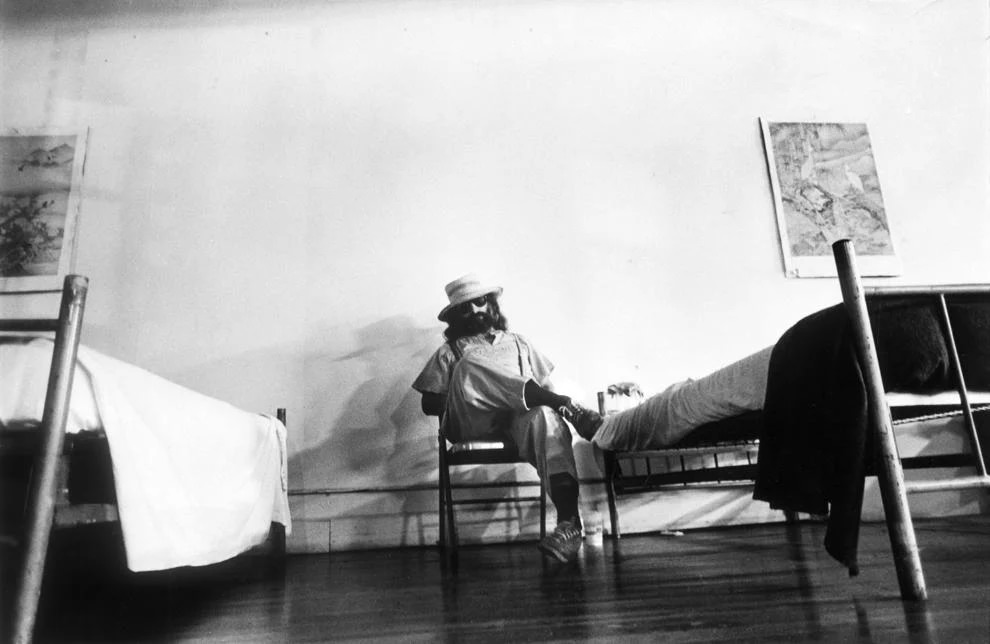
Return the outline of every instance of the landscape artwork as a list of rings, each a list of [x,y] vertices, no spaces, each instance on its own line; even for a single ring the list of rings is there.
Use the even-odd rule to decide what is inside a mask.
[[[47,291],[60,289],[63,276],[71,272],[80,199],[86,140],[86,134],[27,133],[19,131],[0,135],[0,291]]]
[[[876,163],[867,126],[863,123],[811,122],[775,122],[761,119],[761,123],[786,273],[789,277],[819,277],[836,275],[831,246],[837,239],[850,239],[854,245],[861,274],[869,276],[889,276],[901,274],[901,267],[895,249],[881,192]]]

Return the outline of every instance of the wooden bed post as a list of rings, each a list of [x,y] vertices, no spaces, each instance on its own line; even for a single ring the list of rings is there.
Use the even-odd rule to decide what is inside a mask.
[[[58,469],[64,442],[65,430],[88,283],[88,278],[77,275],[65,277],[53,351],[53,357],[43,414],[39,449],[30,483],[24,546],[13,623],[13,642],[25,644],[32,640],[50,534],[53,525]]]
[[[272,522],[271,526],[272,548],[276,557],[280,560],[280,564],[284,567],[284,558],[286,555],[286,530],[283,524],[276,522]],[[286,408],[280,407],[276,409],[276,418],[281,424],[287,428],[287,413]]]
[[[839,240],[832,245],[845,307],[850,319],[867,392],[869,420],[877,429],[879,460],[877,467],[885,518],[888,528],[901,595],[904,600],[924,600],[927,596],[920,558],[907,499],[907,493],[902,468],[893,433],[892,421],[887,404],[876,349],[868,315],[865,296],[855,262],[855,253],[850,240]]]

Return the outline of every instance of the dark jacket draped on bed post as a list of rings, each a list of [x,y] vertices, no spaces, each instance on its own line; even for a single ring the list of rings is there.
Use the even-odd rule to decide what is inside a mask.
[[[866,395],[861,373],[853,351],[849,327],[843,309],[837,306],[817,312],[794,325],[780,338],[771,354],[754,498],[768,502],[772,508],[830,516],[825,541],[827,551],[854,574],[858,572],[856,557],[859,521],[865,475],[865,458],[868,453]]]
[[[839,304],[805,317],[783,334],[771,354],[754,498],[768,502],[773,508],[829,516],[824,547],[854,575],[858,573],[857,546],[865,477],[873,468],[875,428],[870,425],[866,389],[856,354],[849,320],[843,307]],[[950,387],[948,352],[933,303],[925,301],[887,300],[868,303],[885,389],[922,392]]]

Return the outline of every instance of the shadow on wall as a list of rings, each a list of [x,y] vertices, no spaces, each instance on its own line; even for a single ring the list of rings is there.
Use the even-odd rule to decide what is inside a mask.
[[[439,343],[437,329],[418,328],[407,317],[395,316],[368,325],[357,332],[358,350],[342,356],[309,356],[305,362],[306,399],[311,423],[310,432],[325,437],[317,446],[292,456],[289,471],[305,472],[306,481],[325,480],[332,487],[346,488],[399,486],[425,482],[435,475],[435,435],[431,421],[421,413],[419,396],[411,387],[411,383]],[[360,373],[364,380],[343,403],[336,396],[335,376],[353,377]],[[326,472],[325,476],[313,476],[314,472]]]
[[[299,430],[299,421],[291,404],[291,384],[284,375],[291,373],[297,356],[291,349],[283,346],[275,346],[228,356],[163,375],[176,383],[217,399],[230,403],[246,411],[275,415],[277,407],[286,407],[289,414],[288,429],[290,436]],[[259,386],[263,389],[271,407],[264,407],[256,401],[251,400],[252,395],[256,396]]]

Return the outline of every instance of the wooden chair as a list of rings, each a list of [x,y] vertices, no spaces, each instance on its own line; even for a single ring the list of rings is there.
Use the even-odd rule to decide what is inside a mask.
[[[446,553],[457,556],[458,538],[454,508],[459,505],[489,505],[498,503],[539,502],[540,510],[540,538],[546,537],[547,491],[544,481],[539,482],[539,495],[520,496],[490,495],[454,499],[453,489],[490,489],[516,487],[523,485],[514,481],[453,484],[451,478],[451,467],[525,463],[512,445],[499,441],[474,441],[449,443],[441,428],[438,432],[439,471],[438,482],[439,504],[439,547]]]

